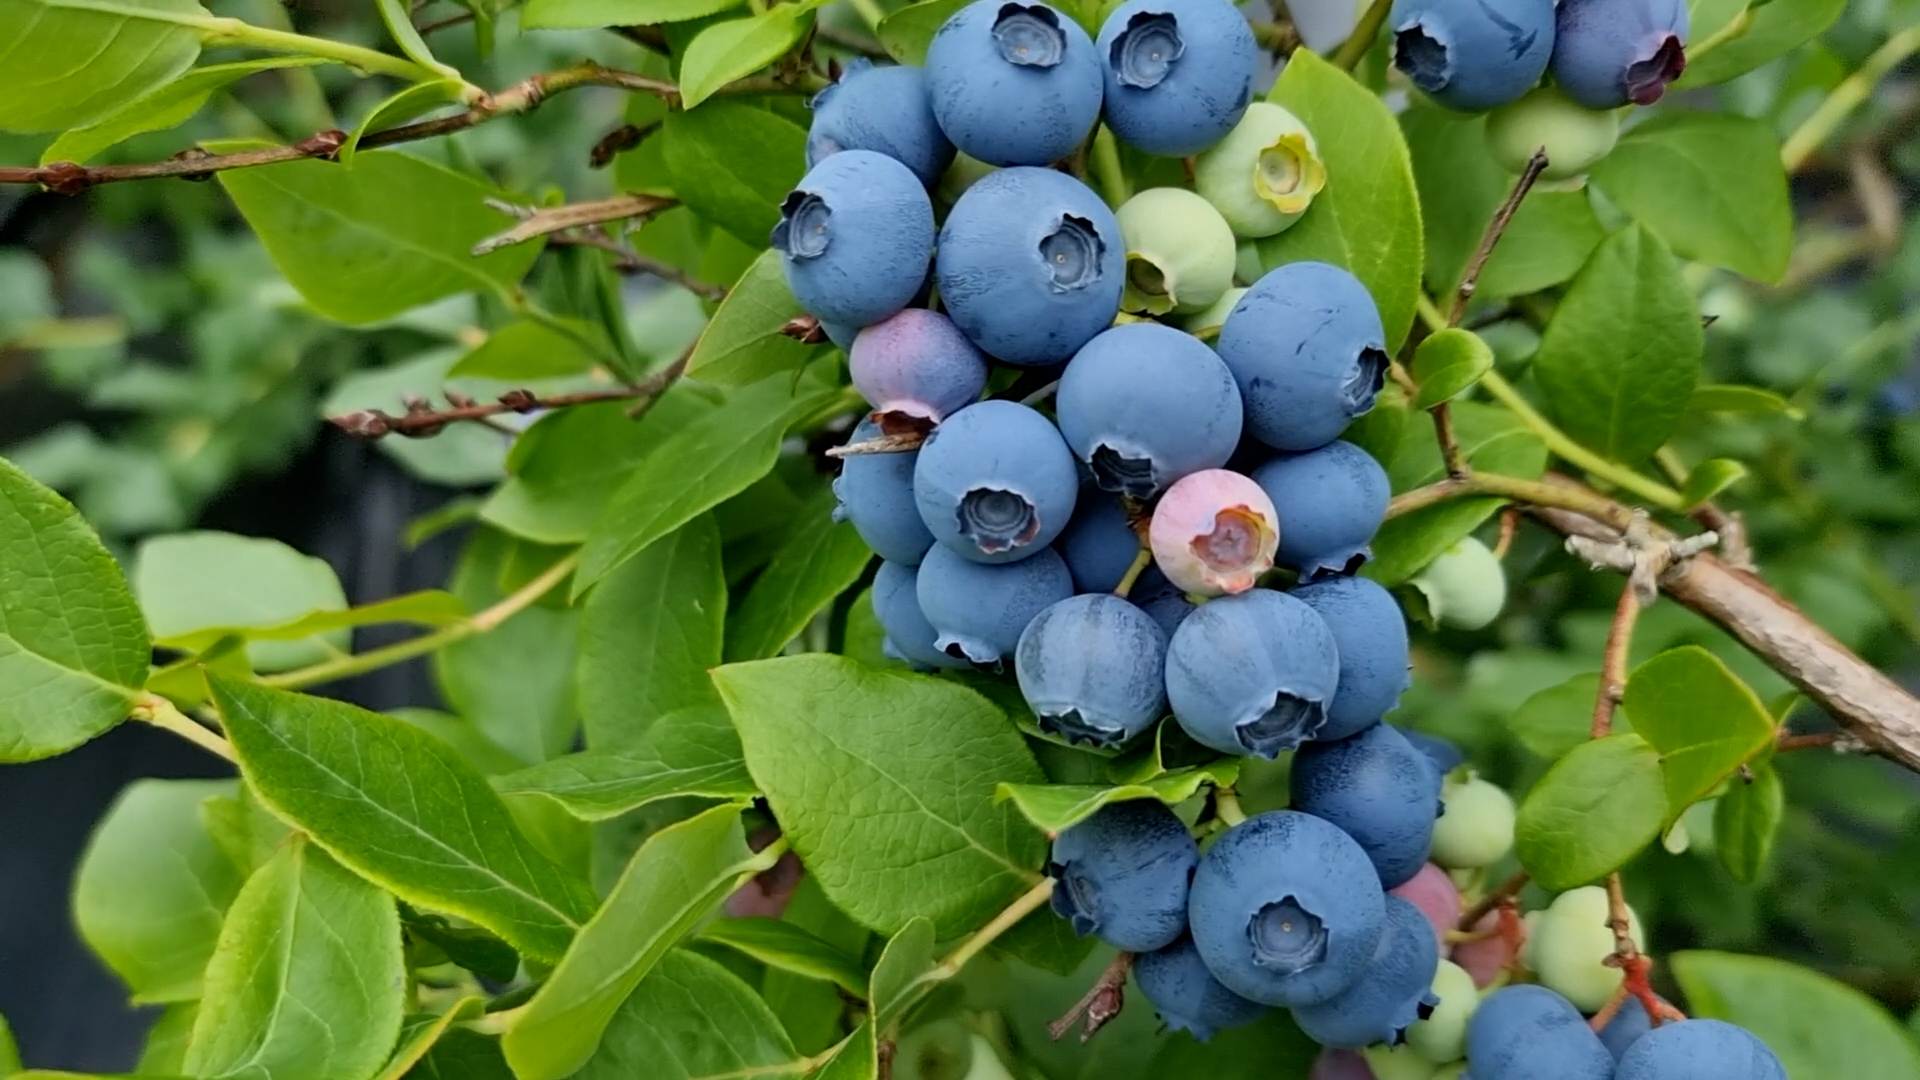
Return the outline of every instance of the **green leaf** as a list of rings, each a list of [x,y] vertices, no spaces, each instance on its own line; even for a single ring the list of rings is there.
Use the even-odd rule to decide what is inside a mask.
[[[1692,1014],[1736,1023],[1760,1037],[1779,1056],[1788,1076],[1800,1080],[1909,1080],[1920,1073],[1920,1050],[1882,1006],[1852,987],[1802,967],[1774,958],[1701,951],[1682,951],[1670,957],[1671,970],[1685,992]]]
[[[748,1077],[798,1076],[806,1071],[777,1017],[750,988],[716,962],[685,950],[672,950],[632,992],[613,1017],[594,1056],[576,1076],[576,1080],[724,1080]],[[534,1080],[528,1073],[519,1072],[520,1080]]]
[[[1504,504],[1495,498],[1458,498],[1393,518],[1382,525],[1371,545],[1373,556],[1361,572],[1382,584],[1396,584],[1418,573],[1439,554],[1475,530]],[[1471,466],[1488,471],[1534,479],[1544,471],[1547,459],[1545,445],[1512,412],[1504,408],[1465,400],[1454,402],[1451,408],[1457,443]],[[1398,494],[1444,478],[1445,469],[1435,440],[1425,431],[1399,440],[1394,459],[1386,463],[1393,490]]]
[[[1598,673],[1575,675],[1564,683],[1538,691],[1524,701],[1514,713],[1508,724],[1514,735],[1531,753],[1549,761],[1556,760],[1590,739],[1592,718],[1599,682]]]
[[[470,252],[475,244],[502,229],[504,219],[483,202],[501,194],[490,186],[420,158],[393,151],[369,151],[356,155],[351,167],[311,159],[218,173],[218,178],[288,281],[323,315],[350,325],[376,322],[449,295],[476,290],[502,295],[515,285],[540,252],[539,244],[513,245],[476,259]]]
[[[1643,226],[1634,225],[1618,231],[1596,250],[1565,294],[1546,327],[1533,369],[1556,421],[1571,437],[1616,460],[1634,461],[1653,453],[1674,433],[1698,380],[1704,340],[1693,298],[1670,251]]]
[[[1725,458],[1716,458],[1703,461],[1694,467],[1688,475],[1681,491],[1682,509],[1690,509],[1713,498],[1734,483],[1745,477],[1748,471],[1741,462]]]
[[[148,1030],[140,1058],[135,1066],[134,1074],[140,1076],[177,1075],[182,1072],[184,1058],[200,1005],[198,1000],[167,1006]],[[0,1078],[7,1075],[4,1060],[0,1056]]]
[[[686,21],[726,11],[740,5],[743,0],[529,0],[523,10],[521,24],[524,29],[587,29],[607,27],[649,25]]]
[[[867,989],[867,973],[853,957],[808,931],[788,922],[763,917],[720,918],[710,923],[701,934],[701,940],[723,944],[775,968],[834,983],[856,997],[864,996]]]
[[[946,680],[870,669],[840,657],[813,654],[723,666],[712,675],[740,733],[749,769],[802,860],[839,907],[863,924],[887,933],[922,915],[945,937],[979,926],[1038,879],[1033,870],[1045,856],[1044,838],[993,797],[997,782],[1040,783],[1043,776],[1022,739],[1000,711],[979,694]]]
[[[1222,1031],[1204,1044],[1188,1038],[1168,1038],[1158,1041],[1158,1052],[1153,1054],[1145,1075],[1152,1077],[1203,1077],[1209,1080],[1262,1080],[1309,1075],[1321,1050],[1289,1018],[1275,1014],[1245,1026]]]
[[[582,549],[573,587],[576,596],[655,542],[701,514],[742,491],[772,470],[787,428],[821,406],[830,396],[788,377],[773,377],[736,392],[725,404],[675,432],[633,470],[595,526]]]
[[[276,1080],[363,1080],[374,1075],[386,1060],[401,1026],[406,979],[398,918],[392,896],[339,866],[321,850],[295,837],[247,881],[230,909],[205,976],[205,994],[182,1066],[190,1075],[206,1078],[272,1077]]]
[[[339,163],[350,166],[366,136],[401,124],[442,105],[461,100],[467,85],[456,77],[428,82],[414,83],[385,98],[366,114],[355,126],[334,156]]]
[[[1706,384],[1696,387],[1689,400],[1688,411],[1698,413],[1727,413],[1765,415],[1770,414],[1784,414],[1794,419],[1800,419],[1804,414],[1784,397],[1772,391],[1756,387],[1734,384]]]
[[[877,1080],[879,1070],[873,1022],[868,1019],[834,1048],[833,1057],[815,1073],[811,1074],[813,1080]]]
[[[1456,327],[1438,331],[1424,339],[1417,348],[1412,366],[1412,374],[1419,388],[1412,407],[1425,410],[1452,399],[1473,386],[1494,366],[1494,356],[1490,347],[1473,332]]]
[[[754,383],[778,373],[800,369],[816,350],[783,333],[782,328],[791,320],[806,313],[787,286],[780,253],[769,248],[758,256],[722,302],[698,340],[688,366],[688,375],[718,386],[735,387]]]
[[[945,22],[967,4],[969,0],[924,0],[890,12],[876,27],[876,35],[890,56],[901,64],[923,65],[932,39]]]
[[[791,533],[750,588],[740,606],[727,623],[726,656],[731,661],[759,659],[776,655],[805,628],[814,616],[855,583],[874,555],[849,522],[835,522],[832,517],[833,500],[829,497],[816,498],[801,519],[790,522]]]
[[[456,1027],[443,1034],[428,1051],[425,1057],[406,1074],[406,1080],[515,1080],[501,1049],[499,1040],[468,1029]]]
[[[461,620],[472,614],[466,605],[450,593],[429,589],[406,594],[370,604],[342,610],[317,610],[283,623],[257,627],[220,626],[168,636],[163,644],[186,650],[209,649],[222,640],[235,635],[262,642],[293,641],[363,626],[402,623],[430,627],[444,626]]]
[[[1521,865],[1541,887],[1554,893],[1587,884],[1619,868],[1656,838],[1668,816],[1659,752],[1638,734],[1616,734],[1580,745],[1556,762],[1525,796],[1517,814],[1515,846]]]
[[[1753,21],[1745,32],[1697,58],[1689,56],[1686,70],[1674,88],[1682,90],[1725,82],[1753,70],[1815,38],[1832,26],[1846,7],[1846,0],[1771,0],[1749,8]]]
[[[380,15],[394,41],[404,55],[426,69],[437,72],[456,83],[463,81],[458,70],[436,59],[412,21],[411,6],[406,0],[374,0]]]
[[[1793,245],[1794,226],[1779,144],[1769,124],[1736,114],[1688,110],[1666,110],[1624,132],[1613,151],[1590,169],[1591,181],[1615,204],[1660,236],[1681,257],[1726,267],[1762,282],[1777,283],[1786,272]]]
[[[669,113],[656,139],[661,140],[663,158],[672,175],[675,193],[694,212],[756,249],[763,248],[779,218],[779,204],[805,173],[805,131],[797,124],[776,113],[739,101],[721,100],[701,108]],[[782,6],[763,16],[713,26],[695,44],[696,48],[714,32],[780,16],[791,23],[794,7]]]
[[[1760,699],[1711,652],[1692,645],[1664,651],[1638,666],[1630,675],[1622,703],[1636,731],[1659,752],[1666,785],[1667,825],[1746,764],[1773,747],[1776,725]]]
[[[909,921],[888,941],[871,972],[868,996],[875,1025],[882,1033],[891,1030],[910,1007],[929,993],[932,985],[923,978],[934,966],[936,941],[934,924],[926,917],[915,917]]]
[[[490,333],[483,344],[467,354],[449,371],[449,377],[479,377],[513,381],[561,378],[591,371],[599,359],[583,345],[580,336],[569,335],[541,322],[520,319]],[[583,336],[592,332],[581,322],[575,329]],[[570,409],[556,412],[555,416],[571,414]],[[625,406],[615,405],[623,414]]]
[[[232,794],[236,786],[230,781],[140,780],[123,789],[92,836],[73,883],[73,915],[82,938],[127,984],[136,1004],[184,1001],[200,997],[202,972],[214,950],[226,910],[245,878],[207,831],[200,808],[209,797]]]
[[[538,794],[552,798],[572,814],[587,821],[604,821],[663,798],[688,795],[733,799],[750,799],[758,793],[746,769],[739,742],[726,711],[715,704],[691,706],[659,716],[636,741],[617,750],[592,750],[566,755],[496,779],[493,785],[504,794]]]
[[[721,805],[655,833],[637,851],[608,898],[503,1039],[505,1055],[519,1080],[555,1080],[572,1075],[588,1062],[623,1002],[681,938],[749,877],[771,866],[781,853],[774,847],[755,854],[746,844],[738,804]]]
[[[326,63],[321,57],[283,56],[195,68],[144,96],[87,125],[66,131],[40,154],[41,164],[63,161],[83,164],[103,151],[135,135],[169,129],[184,122],[200,110],[214,93],[256,72]]]
[[[1168,804],[1176,804],[1194,796],[1209,785],[1219,788],[1230,787],[1238,776],[1239,764],[1233,761],[1219,761],[1208,765],[1175,769],[1140,783],[1114,786],[1041,784],[1035,785],[999,784],[995,799],[1012,800],[1029,821],[1048,833],[1058,833],[1085,819],[1105,805],[1126,800],[1152,798]]]
[[[97,5],[80,0],[14,0],[0,7],[0,42],[6,42],[7,79],[0,91],[0,130],[20,132],[57,131],[92,123],[174,79],[193,64],[199,53],[202,30],[216,22],[195,0],[125,0],[121,3]]]
[[[156,537],[143,541],[136,553],[130,580],[157,645],[186,649],[204,647],[230,631],[285,625],[316,612],[342,612],[348,607],[345,592],[330,565],[276,540],[252,538],[204,530]],[[246,651],[256,671],[283,671],[320,662],[350,650],[350,636],[343,630],[333,630],[303,639],[250,642]]]
[[[1304,217],[1285,232],[1257,242],[1261,263],[1267,269],[1289,262],[1318,259],[1347,268],[1368,287],[1380,309],[1389,352],[1396,351],[1410,329],[1421,284],[1423,261],[1421,210],[1407,148],[1392,114],[1375,93],[1309,51],[1300,49],[1290,59],[1268,98],[1292,111],[1311,130],[1324,134],[1319,143],[1328,176],[1327,185]]]
[[[23,762],[60,754],[107,731],[128,716],[136,690],[146,679],[150,656],[147,629],[119,567],[72,505],[4,459],[0,459],[0,762]]]
[[[376,1080],[403,1080],[429,1053],[455,1023],[477,1019],[484,1013],[485,999],[478,997],[461,998],[442,1014],[408,1018],[402,1027],[397,1048],[385,1066],[377,1075]]]
[[[1557,192],[1537,190],[1523,202],[1483,267],[1474,295],[1484,297],[1518,296],[1540,291],[1562,283],[1573,277],[1607,235],[1586,191]]]
[[[687,47],[680,63],[680,90],[684,108],[691,110],[724,86],[768,66],[796,45],[810,25],[811,7],[806,4],[788,4],[742,19],[720,22],[704,28]]]
[[[415,905],[457,915],[492,930],[526,955],[556,961],[595,904],[590,889],[541,855],[526,840],[487,781],[451,747],[409,724],[347,705],[212,676],[209,683],[248,782],[270,810],[305,831],[349,867]]]
[[[419,478],[451,487],[468,487],[498,480],[507,454],[507,440],[501,433],[479,424],[454,424],[431,439],[383,438],[377,444],[382,452],[394,458]],[[369,408],[396,413],[404,395],[415,394],[430,398],[440,395],[461,352],[453,349],[437,349],[388,367],[363,369],[337,382],[317,413],[324,418]]]
[[[444,917],[420,912],[402,904],[401,915],[406,934],[414,940],[438,948],[450,962],[498,983],[509,983],[518,975],[521,959],[511,947],[487,931],[477,928],[454,925]]]
[[[1736,881],[1750,885],[1756,881],[1770,858],[1785,809],[1784,788],[1776,770],[1769,762],[1752,769],[1752,779],[1732,783],[1714,806],[1714,846],[1723,864]]]
[[[0,1078],[7,1077],[22,1070],[22,1065],[14,1037],[4,1016],[0,1016]]]

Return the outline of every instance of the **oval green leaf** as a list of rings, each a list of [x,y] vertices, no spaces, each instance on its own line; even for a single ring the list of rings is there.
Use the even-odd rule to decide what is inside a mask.
[[[202,34],[217,23],[196,0],[128,0],[112,4],[91,3],[86,0],[14,0],[0,7],[0,42],[5,42],[6,81],[0,88],[0,130],[20,132],[57,131],[92,123],[167,83],[191,66],[199,54]]]
[[[731,1078],[799,1076],[807,1071],[807,1063],[800,1061],[779,1019],[753,990],[717,962],[685,950],[672,950],[620,1006],[592,1059],[576,1075],[576,1080],[725,1080]],[[517,1073],[521,1080],[531,1080],[526,1073]]]
[[[609,819],[663,798],[686,795],[734,799],[751,798],[758,793],[745,766],[739,742],[726,711],[716,704],[690,706],[657,718],[635,742],[612,751],[591,750],[567,755],[495,779],[494,786],[504,794],[538,794],[551,798],[575,816],[591,822]]]
[[[701,940],[725,945],[772,967],[820,980],[831,981],[855,997],[864,997],[867,991],[867,973],[855,959],[837,947],[793,923],[762,917],[735,917],[714,920],[702,931]]]
[[[1686,646],[1662,652],[1640,665],[1630,675],[1622,705],[1636,730],[1658,751],[1665,780],[1668,824],[1748,763],[1773,747],[1776,724],[1756,694],[1716,657],[1700,646]]]
[[[790,119],[743,101],[718,100],[698,109],[669,113],[658,136],[662,158],[672,175],[675,194],[694,212],[756,250],[764,248],[779,217],[779,207],[789,190],[798,184],[805,171],[805,131]],[[756,379],[740,378],[722,385],[741,385]]]
[[[1745,1027],[1770,1045],[1794,1080],[1907,1080],[1920,1075],[1920,1050],[1884,1008],[1856,989],[1798,965],[1766,957],[1699,951],[1675,953],[1669,961],[1693,1014],[1725,1020]]]
[[[1490,347],[1475,333],[1458,327],[1451,327],[1436,332],[1421,341],[1416,350],[1411,372],[1419,387],[1412,406],[1419,409],[1430,409],[1457,396],[1477,383],[1494,366],[1494,356]]]
[[[1657,837],[1667,816],[1659,753],[1638,734],[1618,734],[1580,745],[1556,762],[1527,794],[1519,809],[1514,845],[1521,864],[1542,888],[1557,892],[1587,884],[1619,868]]]
[[[1733,782],[1715,804],[1714,823],[1715,848],[1723,864],[1737,881],[1748,885],[1756,881],[1770,858],[1785,808],[1784,787],[1775,769],[1768,762],[1752,770],[1752,779]]]
[[[816,350],[781,332],[789,321],[806,313],[786,284],[780,252],[769,249],[759,255],[728,294],[701,335],[688,365],[688,375],[719,386],[735,387],[755,383],[771,375],[800,368]]]
[[[789,523],[790,534],[749,589],[739,608],[728,620],[726,654],[729,661],[760,659],[775,655],[804,630],[813,617],[856,582],[874,554],[850,523],[832,519],[833,500],[830,495],[815,499],[800,518]]]
[[[747,18],[718,23],[704,28],[687,47],[680,63],[680,90],[683,106],[691,110],[725,85],[770,65],[798,43],[810,24],[811,8],[805,4],[786,4]]]

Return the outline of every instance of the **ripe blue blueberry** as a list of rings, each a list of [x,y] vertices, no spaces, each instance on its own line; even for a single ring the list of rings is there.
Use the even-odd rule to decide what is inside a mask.
[[[883,559],[906,566],[917,566],[934,540],[919,514],[913,486],[917,450],[895,453],[850,455],[842,460],[841,472],[831,485],[838,501],[834,514],[835,520],[850,521],[863,540]],[[864,420],[854,429],[849,441],[856,443],[881,438],[881,428],[871,420]]]
[[[1322,727],[1338,682],[1339,658],[1333,634],[1312,607],[1284,593],[1259,588],[1206,602],[1184,619],[1170,640],[1166,673],[1169,701],[1180,726],[1198,742],[1225,753],[1271,758],[1314,737]]]
[[[876,573],[871,593],[873,612],[885,633],[884,648],[888,655],[922,669],[959,668],[968,666],[966,661],[948,655],[936,647],[937,634],[920,607],[916,588],[917,568],[883,560]]]
[[[1394,63],[1421,91],[1448,108],[1463,111],[1485,111],[1518,99],[1539,81],[1555,48],[1555,0],[1480,0],[1471,4],[1442,0],[1395,0],[1389,18],[1395,37]]]
[[[1370,963],[1353,986],[1325,1001],[1293,1008],[1293,1019],[1309,1037],[1324,1045],[1355,1049],[1374,1043],[1398,1044],[1407,1028],[1431,1014],[1439,999],[1430,991],[1439,962],[1439,948],[1426,917],[1414,905],[1393,895],[1386,898],[1383,932]]]
[[[1689,29],[1689,10],[1682,0],[1563,0],[1557,11],[1556,37],[1552,51],[1551,69],[1555,81],[1570,99],[1590,109],[1616,108],[1627,104],[1650,105],[1660,100],[1669,84],[1680,77],[1686,67],[1685,45]]]
[[[1455,743],[1444,737],[1404,728],[1396,728],[1409,743],[1419,750],[1432,762],[1437,774],[1443,776],[1465,762],[1465,755]]]
[[[1004,657],[1013,654],[1028,623],[1053,604],[1072,595],[1072,581],[1063,561],[1049,548],[1016,563],[991,565],[969,560],[937,543],[922,561],[915,590],[923,613],[936,632],[935,647],[946,655],[997,671]]]
[[[1117,748],[1149,728],[1166,710],[1164,675],[1166,635],[1149,615],[1123,598],[1106,593],[1086,593],[1056,602],[1029,623],[1018,640],[1016,670],[1021,691],[1043,730],[1067,740]]]
[[[1303,451],[1318,448],[1336,439],[1351,421],[1370,410],[1384,378],[1388,360],[1383,326],[1375,303],[1363,284],[1343,269],[1321,262],[1298,262],[1277,267],[1252,285],[1223,324],[1215,346],[1240,385],[1249,433],[1276,450]]]
[[[1066,527],[1073,514],[1080,482],[1072,454],[1051,422],[1031,408],[1011,401],[989,400],[966,407],[948,417],[920,447],[913,485],[921,518],[937,542],[966,557],[984,563],[1011,563],[1047,547]]]
[[[1426,861],[1435,820],[1439,814],[1439,783],[1428,759],[1392,727],[1376,723],[1359,734],[1331,742],[1311,742],[1295,754],[1290,780],[1293,807],[1328,821],[1352,836],[1374,865],[1384,888],[1393,888],[1411,879]]]
[[[956,151],[938,125],[931,109],[925,77],[920,68],[905,66],[876,66],[863,57],[850,61],[838,80],[811,100],[813,116],[808,135],[807,160],[810,167],[836,152],[858,149],[881,153],[906,165],[925,187],[932,188],[953,160]]]
[[[1498,990],[1483,1000],[1469,1023],[1467,1039],[1467,1064],[1475,1080],[1535,1080],[1549,1076],[1557,1080],[1610,1080],[1614,1075],[1614,1060],[1574,1005],[1553,991],[1536,985],[1517,985]]]
[[[1267,1012],[1267,1007],[1227,990],[1208,970],[1190,936],[1184,936],[1170,946],[1135,956],[1131,971],[1142,994],[1151,1002],[1170,1031],[1188,1031],[1197,1041],[1206,1042],[1218,1031],[1249,1024]]]
[[[1277,456],[1250,473],[1273,501],[1281,523],[1281,540],[1275,562],[1311,579],[1325,573],[1353,573],[1370,555],[1369,543],[1384,519],[1391,493],[1386,471],[1369,453],[1350,443],[1336,440],[1314,451]]]
[[[1179,626],[1198,606],[1189,599],[1184,592],[1170,582],[1157,568],[1150,566],[1140,575],[1128,597],[1159,624],[1170,639]]]
[[[959,197],[940,232],[935,274],[942,301],[955,324],[988,355],[1015,365],[1048,365],[1064,361],[1091,338],[1110,325],[1118,311],[1124,284],[1125,250],[1115,216],[1092,190],[1065,173],[1039,168],[1010,168],[984,176]]]
[[[1070,920],[1077,935],[1093,935],[1122,950],[1144,952],[1168,946],[1186,932],[1189,883],[1198,861],[1197,846],[1180,819],[1164,804],[1153,799],[1109,803],[1081,822],[1061,832],[1053,842],[1047,873],[1057,881],[1051,900],[1056,913]]]
[[[1045,166],[1066,157],[1085,139],[1099,116],[1103,98],[1100,68],[1091,39],[1071,18],[1046,4],[991,0],[976,0],[948,19],[928,45],[926,79],[934,116],[950,141],[968,155],[993,165]]]
[[[872,151],[850,150],[829,156],[811,169],[781,205],[781,219],[772,232],[771,245],[781,252],[788,285],[803,307],[824,322],[868,326],[906,307],[920,288],[934,247],[933,209],[925,190],[910,170],[894,159]]]
[[[1621,1056],[1615,1076],[1616,1080],[1786,1080],[1787,1073],[1776,1055],[1761,1040],[1741,1027],[1719,1020],[1695,1019],[1667,1023],[1643,1035]]]
[[[862,327],[853,324],[822,321],[820,325],[822,331],[833,344],[843,350],[850,350]]]
[[[1319,614],[1332,633],[1339,654],[1340,668],[1338,687],[1328,709],[1327,722],[1316,737],[1321,740],[1339,740],[1360,732],[1397,706],[1401,693],[1411,685],[1407,629],[1399,606],[1385,588],[1366,578],[1337,576],[1298,587],[1291,592]]]
[[[921,308],[907,308],[860,331],[849,353],[849,372],[852,383],[874,408],[873,417],[887,434],[925,428],[978,399],[988,376],[987,361],[945,315]]]
[[[1259,50],[1245,17],[1229,0],[1128,0],[1107,16],[1096,43],[1103,72],[1105,119],[1120,139],[1150,154],[1172,157],[1190,156],[1217,143],[1232,129],[1250,104]]]
[[[1602,1042],[1617,1062],[1640,1037],[1652,1030],[1651,1020],[1645,1008],[1636,995],[1627,994],[1614,1015],[1599,1033]]]
[[[1089,484],[1082,487],[1072,520],[1055,544],[1055,548],[1066,562],[1072,574],[1077,592],[1084,593],[1110,593],[1116,589],[1140,553],[1142,541],[1130,524],[1125,510],[1116,498]],[[1140,582],[1136,582],[1132,598],[1138,599]]]
[[[1101,332],[1078,351],[1063,371],[1055,402],[1058,426],[1075,454],[1089,465],[1097,485],[1145,501],[1188,474],[1225,465],[1240,440],[1243,409],[1233,375],[1213,351],[1190,335],[1157,323],[1132,323]]]
[[[1292,810],[1259,814],[1223,833],[1205,853],[1194,876],[1188,910],[1191,933],[1206,966],[1225,987],[1243,996],[1268,1005],[1301,1006],[1331,999],[1356,983],[1373,957],[1385,927],[1385,896],[1366,856],[1349,836],[1322,820]]]

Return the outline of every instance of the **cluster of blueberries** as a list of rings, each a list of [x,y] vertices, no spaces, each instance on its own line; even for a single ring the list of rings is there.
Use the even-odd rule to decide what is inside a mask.
[[[1682,0],[1395,0],[1389,18],[1395,37],[1395,64],[1418,88],[1440,104],[1462,111],[1489,111],[1518,100],[1550,73],[1557,88],[1581,107],[1598,110],[1655,103],[1683,72],[1690,11]]]

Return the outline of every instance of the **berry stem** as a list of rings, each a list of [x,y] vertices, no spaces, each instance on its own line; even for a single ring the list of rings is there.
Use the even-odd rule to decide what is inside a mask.
[[[1006,908],[964,941],[925,977],[937,981],[955,977],[971,959],[1028,915],[1049,903],[1055,883],[1053,878],[1045,876]]]
[[[1125,203],[1130,196],[1130,189],[1120,160],[1117,139],[1109,128],[1102,124],[1096,130],[1091,141],[1090,163],[1100,192],[1109,205],[1116,208]]]
[[[180,736],[230,762],[237,762],[237,757],[231,745],[225,738],[183,713],[166,698],[150,694],[145,695],[136,702],[130,715],[134,719],[146,722]]]
[[[1859,69],[1832,90],[1816,109],[1793,132],[1782,145],[1781,158],[1787,173],[1797,172],[1828,137],[1842,124],[1853,109],[1867,99],[1879,81],[1920,49],[1920,26],[1911,26],[1893,35],[1861,65]]]
[[[1247,820],[1247,816],[1238,801],[1236,794],[1232,790],[1221,789],[1216,791],[1214,799],[1216,816],[1229,827],[1238,826]]]
[[[1392,7],[1392,0],[1372,0],[1360,18],[1349,38],[1340,46],[1331,59],[1332,65],[1346,72],[1352,72],[1376,41]]]
[[[1490,912],[1513,901],[1530,880],[1526,870],[1516,872],[1462,914],[1456,926],[1461,932],[1474,932],[1477,928],[1477,924]]]
[[[1606,642],[1599,689],[1596,695],[1590,734],[1593,739],[1603,738],[1611,733],[1614,714],[1624,695],[1627,664],[1632,634],[1640,609],[1640,604],[1629,582],[1623,586]]]
[[[1141,575],[1152,562],[1153,557],[1150,549],[1143,543],[1134,560],[1114,589],[1114,594],[1122,598],[1127,597]]]
[[[1056,1042],[1084,1017],[1085,1021],[1080,1040],[1084,1044],[1103,1026],[1119,1014],[1124,1005],[1124,985],[1135,956],[1133,952],[1121,951],[1101,974],[1089,991],[1064,1014],[1048,1024],[1049,1035]]]

